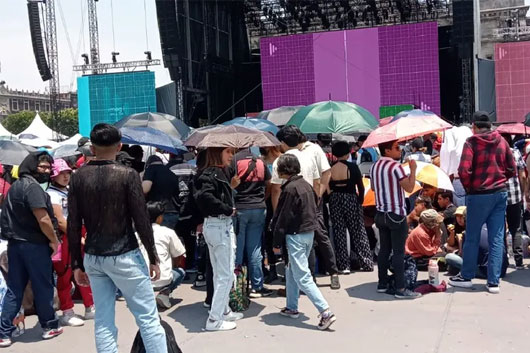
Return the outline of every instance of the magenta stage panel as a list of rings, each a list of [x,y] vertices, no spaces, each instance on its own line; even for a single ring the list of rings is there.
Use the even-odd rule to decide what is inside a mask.
[[[433,22],[343,31],[338,31],[265,38],[261,38],[261,66],[264,109],[270,109],[285,105],[305,105],[330,99],[351,102],[361,105],[378,117],[380,106],[392,105],[411,104],[440,113],[437,24]]]
[[[495,74],[496,96],[497,121],[502,122],[523,122],[525,118],[526,114],[530,112],[530,42],[523,42],[501,43],[495,45]]]

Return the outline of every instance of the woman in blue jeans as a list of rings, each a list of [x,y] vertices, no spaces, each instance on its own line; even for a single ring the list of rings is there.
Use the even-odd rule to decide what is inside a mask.
[[[206,159],[204,167],[200,170],[195,183],[195,195],[196,205],[204,216],[203,231],[204,239],[208,246],[213,271],[214,293],[212,300],[210,314],[206,324],[206,331],[221,331],[233,329],[237,326],[235,322],[244,316],[240,313],[235,313],[230,310],[229,304],[229,295],[234,279],[235,251],[235,236],[233,228],[232,218],[235,214],[233,194],[233,188],[240,184],[237,175],[231,179],[228,173],[228,168],[231,164],[234,153],[232,148],[215,148],[206,149]]]
[[[299,318],[298,303],[300,290],[304,292],[319,311],[320,321],[317,328],[324,331],[332,325],[337,319],[331,311],[327,302],[315,283],[308,266],[308,258],[313,246],[314,232],[317,226],[317,197],[311,185],[300,176],[300,164],[296,156],[289,154],[284,154],[279,159],[277,165],[279,177],[286,180],[283,186],[273,221],[275,253],[280,253],[285,242],[289,260],[286,269],[286,307],[280,311],[281,315],[293,318]]]

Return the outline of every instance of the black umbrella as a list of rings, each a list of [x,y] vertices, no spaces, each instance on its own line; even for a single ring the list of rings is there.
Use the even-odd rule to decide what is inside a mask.
[[[168,135],[180,140],[181,140],[190,133],[190,128],[182,121],[171,115],[162,113],[150,112],[138,113],[126,117],[114,124],[117,128],[128,127],[126,128],[147,127],[161,131]]]
[[[19,165],[30,152],[36,151],[36,149],[32,147],[21,144],[20,142],[7,140],[0,140],[0,163],[7,165]]]

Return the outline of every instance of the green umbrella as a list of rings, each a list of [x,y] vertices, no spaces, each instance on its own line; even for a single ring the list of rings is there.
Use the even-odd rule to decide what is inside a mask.
[[[286,125],[296,125],[305,133],[350,133],[354,132],[363,133],[368,133],[374,130],[378,125],[377,119],[367,110],[355,104],[347,102],[327,101],[312,104],[302,108],[295,113]]]

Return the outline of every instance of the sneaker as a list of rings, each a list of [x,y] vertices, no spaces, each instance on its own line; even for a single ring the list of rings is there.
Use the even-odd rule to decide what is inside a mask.
[[[321,318],[317,328],[320,330],[325,330],[329,328],[336,320],[336,319],[335,315],[330,311],[328,310],[319,315],[320,319]]]
[[[525,264],[519,263],[521,264],[516,264],[516,269],[519,270],[523,270],[525,268],[524,265]]]
[[[159,307],[164,309],[168,309],[171,308],[171,304],[170,297],[168,294],[160,293],[156,296],[156,302]]]
[[[273,291],[264,287],[259,290],[252,289],[249,294],[249,297],[252,298],[258,298],[271,296],[273,293]]]
[[[7,338],[3,338],[5,339],[0,339],[0,347],[3,348],[9,347],[13,344],[12,343],[11,339]]]
[[[235,329],[238,325],[234,322],[220,320],[218,321],[212,321],[208,319],[205,327],[206,331],[225,331]]]
[[[286,308],[284,308],[280,310],[280,315],[288,317],[295,319],[299,317],[299,313],[297,310],[293,310]]]
[[[207,309],[211,308],[211,304],[204,302],[203,301],[203,307],[205,308],[209,308]]]
[[[224,321],[232,322],[237,321],[243,319],[244,315],[242,313],[230,311],[229,313],[225,313],[223,317],[224,319]]]
[[[84,320],[76,316],[73,310],[63,311],[63,316],[60,317],[60,319],[61,325],[66,326],[78,327],[84,325]]]
[[[486,286],[489,293],[494,294],[499,294],[500,292],[500,290],[499,285],[489,284],[489,282]]]
[[[449,284],[454,287],[464,288],[468,288],[469,289],[473,287],[472,281],[464,279],[461,274],[458,274],[458,275],[451,277],[450,276]]]
[[[344,269],[346,270],[339,271],[340,274],[345,275],[349,275],[351,273],[349,269]]]
[[[338,274],[334,274],[332,275],[331,276],[331,289],[336,290],[337,290],[341,288]]]
[[[121,302],[125,301],[125,298],[124,297],[120,295],[116,295],[116,301],[120,301]]]
[[[378,284],[377,289],[377,293],[386,293],[387,289],[388,291],[388,286],[386,285]]]
[[[420,293],[414,292],[408,289],[406,289],[402,291],[396,291],[395,296],[395,298],[400,299],[416,299],[421,297],[422,296]]]
[[[51,339],[63,333],[63,328],[61,327],[59,327],[55,329],[48,329],[44,330],[43,335],[42,333],[42,338],[45,340]]]
[[[197,275],[196,279],[194,283],[194,287],[202,287],[206,286],[206,280],[204,275],[202,274],[197,274]]]
[[[86,308],[85,311],[84,319],[87,320],[91,320],[95,318],[95,306],[93,305],[91,306]]]

